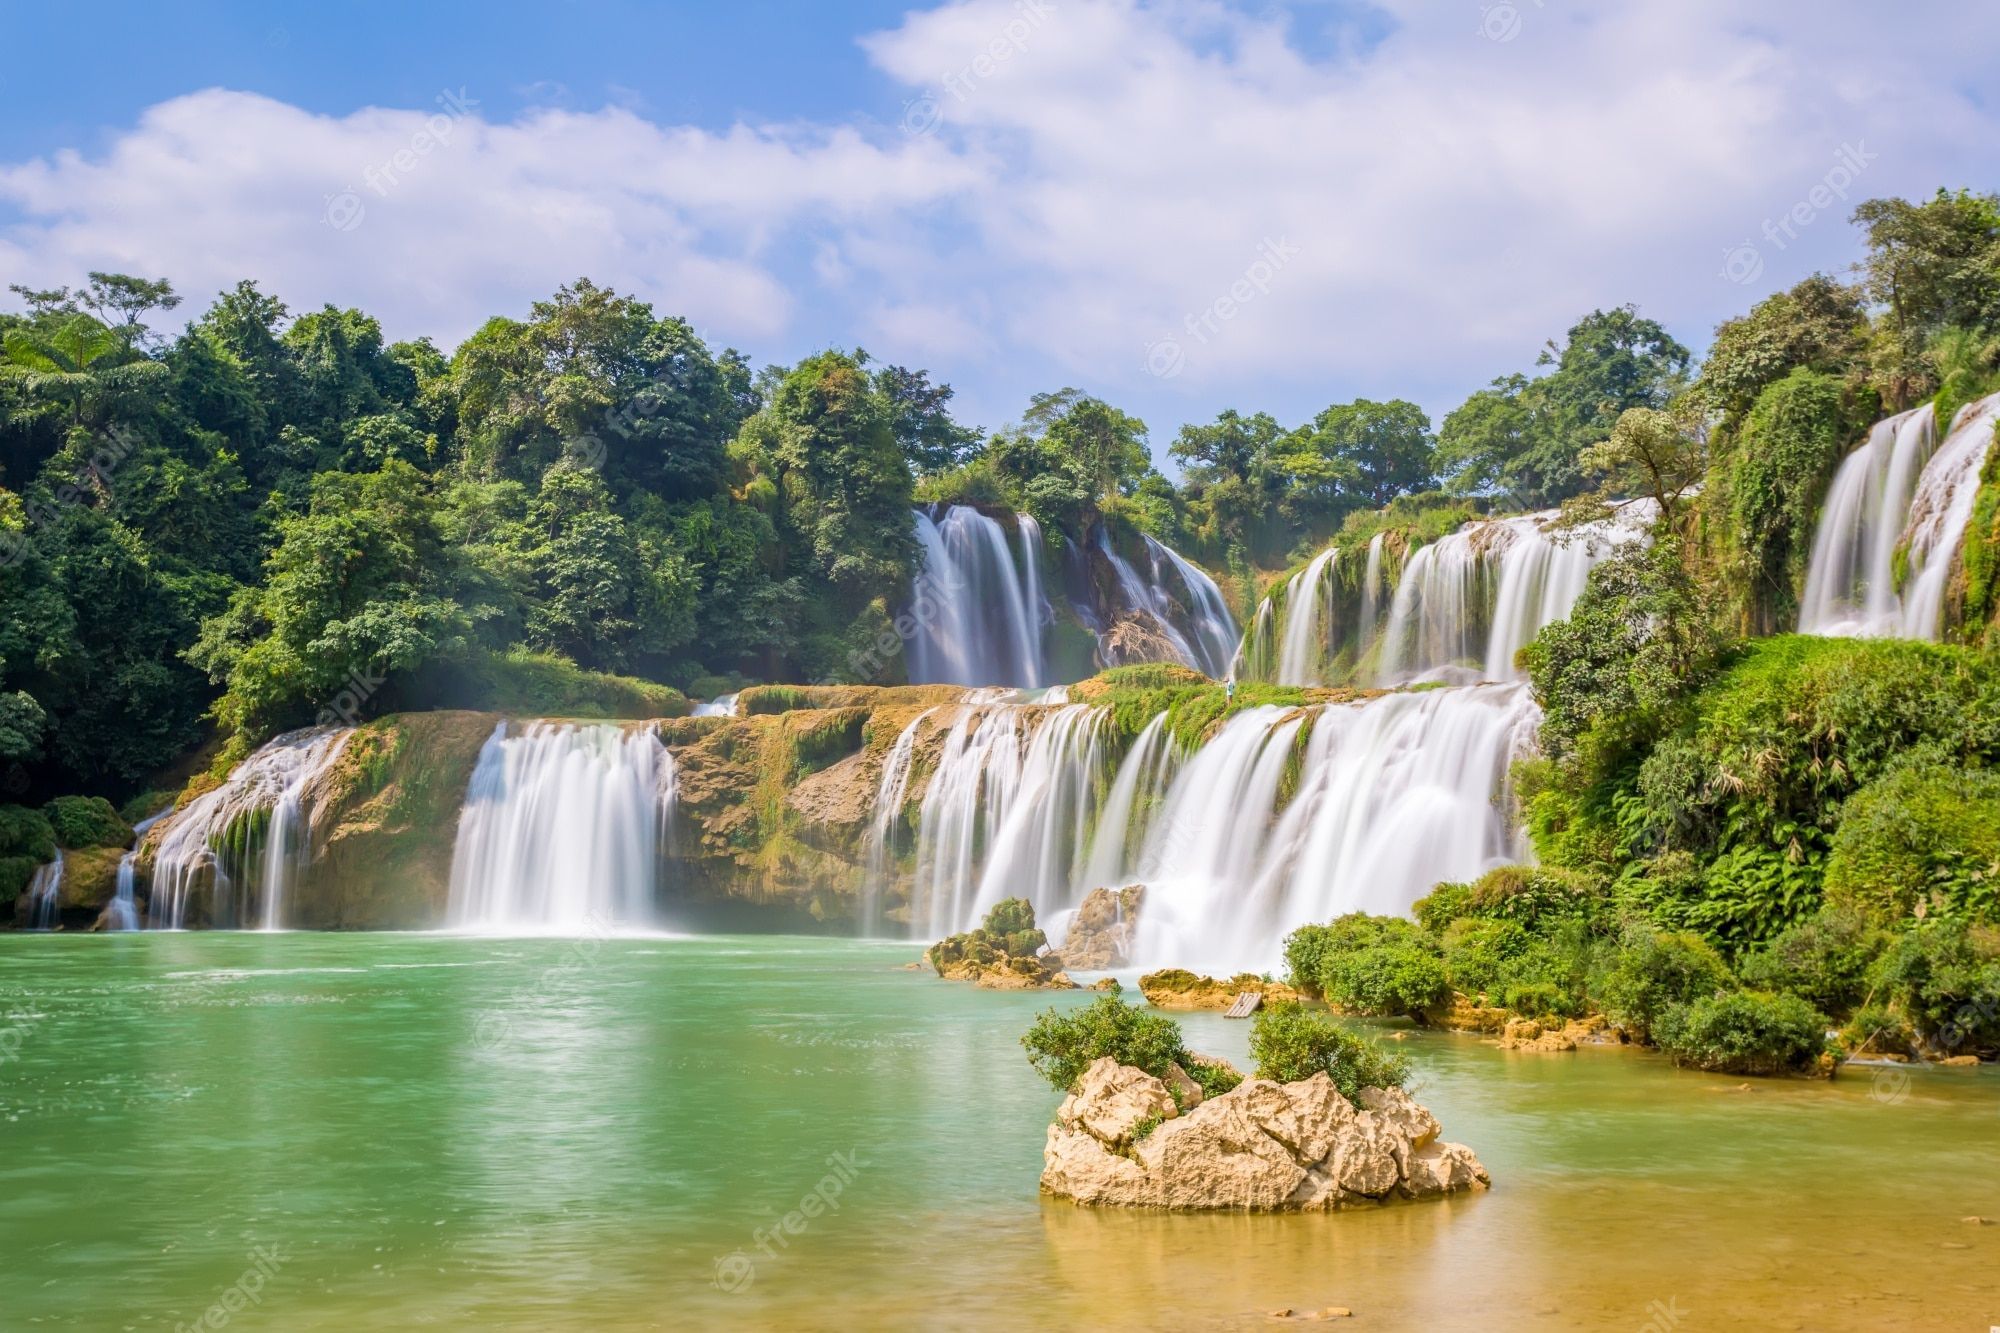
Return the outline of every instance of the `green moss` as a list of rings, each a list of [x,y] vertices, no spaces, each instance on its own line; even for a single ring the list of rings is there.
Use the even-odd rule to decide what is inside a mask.
[[[82,849],[129,846],[133,839],[133,830],[108,800],[100,797],[64,796],[49,802],[44,811],[59,846],[70,849]]]
[[[1718,463],[1726,472],[1727,509],[1725,517],[1739,594],[1747,599],[1751,623],[1768,628],[1794,619],[1821,498],[1857,427],[1850,420],[1843,380],[1802,368],[1762,389],[1735,439],[1719,451]]]
[[[681,716],[691,711],[687,698],[677,690],[659,683],[586,670],[558,655],[517,648],[503,654],[475,652],[426,667],[408,688],[406,702],[411,709],[460,709],[501,713],[519,717],[552,717],[586,719],[627,719]]]

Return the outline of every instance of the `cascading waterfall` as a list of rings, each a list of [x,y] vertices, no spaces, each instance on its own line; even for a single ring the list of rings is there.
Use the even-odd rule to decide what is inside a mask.
[[[38,930],[51,930],[57,926],[60,892],[65,866],[63,852],[58,849],[53,860],[38,867],[34,872],[24,893],[28,906],[28,917],[30,928]]]
[[[1297,790],[1280,809],[1276,797],[1301,724],[1300,714],[1273,709],[1249,709],[1234,716],[1177,777],[1146,840],[1148,894],[1135,950],[1144,958],[1221,973],[1273,967],[1283,935],[1297,925],[1353,911],[1401,915],[1439,882],[1465,879],[1530,853],[1505,816],[1508,766],[1531,747],[1538,712],[1522,683],[1389,694],[1369,701],[1314,709],[1298,771]]]
[[[737,715],[740,695],[736,693],[727,693],[699,703],[692,709],[691,716],[700,717],[718,716],[723,717],[732,717]]]
[[[1996,419],[2000,419],[2000,393],[1970,404],[1958,413],[1947,436],[1921,474],[1910,508],[1910,521],[1905,536],[1907,574],[1900,631],[1905,637],[1934,639],[1941,635],[1946,588],[1973,512],[1983,465],[1992,448]]]
[[[948,725],[939,761],[923,792],[914,853],[913,933],[927,940],[971,928],[1000,897],[1025,896],[1052,928],[1093,888],[1139,882],[1149,887],[1137,945],[1142,961],[1228,970],[1273,967],[1279,940],[1295,925],[1355,910],[1400,914],[1442,880],[1465,879],[1530,853],[1506,817],[1509,764],[1531,748],[1538,714],[1525,685],[1513,682],[1395,693],[1356,703],[1243,709],[1191,753],[1178,752],[1163,713],[1150,721],[1115,767],[1108,756],[1106,711],[1079,704],[1053,709],[1001,704],[960,708]],[[910,797],[910,760],[920,728],[947,724],[926,715],[908,726],[886,764],[876,814],[878,831]]]
[[[1097,547],[1114,572],[1124,610],[1145,616],[1160,631],[1176,661],[1217,679],[1228,673],[1240,634],[1218,587],[1209,576],[1172,550],[1148,535],[1143,538],[1149,566],[1149,577],[1142,577],[1132,563],[1117,552],[1104,528],[1097,528]],[[1168,585],[1168,570],[1181,588],[1178,596]]]
[[[516,934],[578,934],[651,924],[654,919],[660,853],[677,791],[674,761],[651,727],[534,723],[514,733],[502,722],[482,748],[461,813],[452,867],[447,924],[451,929]]]
[[[1039,586],[1039,528],[1025,515],[1019,516],[1019,564],[999,521],[968,506],[952,505],[935,518],[921,510],[914,511],[916,534],[924,558],[909,612],[916,626],[909,642],[909,673],[912,683],[1036,686],[1043,682],[1042,628],[1046,609]]]
[[[1833,636],[1891,636],[1935,640],[1942,634],[1946,592],[1976,501],[1980,474],[1991,449],[1996,421],[2000,421],[2000,393],[1961,407],[1940,444],[1932,407],[1929,403],[1878,422],[1842,463],[1831,483],[1815,536],[1800,611],[1800,632]],[[1898,549],[1905,553],[1906,574],[1900,590],[1894,574]]]
[[[310,854],[308,836],[310,813],[303,804],[315,779],[340,755],[352,729],[317,727],[278,736],[241,763],[222,786],[202,795],[174,815],[153,856],[148,921],[153,928],[183,929],[191,896],[205,886],[209,894],[210,924],[221,926],[253,925],[266,929],[282,928],[285,905]]]
[[[1284,633],[1278,657],[1277,680],[1287,684],[1322,685],[1320,665],[1332,656],[1331,638],[1337,627],[1336,585],[1333,578],[1340,551],[1329,546],[1288,582],[1285,599]]]
[[[1102,711],[1078,703],[1054,706],[998,704],[960,707],[951,723],[920,807],[910,916],[920,936],[931,938],[970,927],[993,903],[1010,896],[1024,897],[1042,907],[1062,896],[1080,855],[1105,761]]]
[[[1894,577],[1894,553],[1906,526],[1917,479],[1936,447],[1933,406],[1929,404],[1878,421],[1862,444],[1845,458],[1831,483],[1814,540],[1798,624],[1802,633],[1838,636],[1869,636],[1897,633],[1903,610]]]
[[[1658,508],[1651,499],[1623,503],[1607,518],[1562,529],[1551,526],[1557,511],[1475,522],[1411,552],[1392,591],[1384,575],[1384,533],[1377,533],[1366,545],[1358,589],[1343,585],[1352,578],[1338,548],[1328,547],[1288,581],[1281,600],[1265,599],[1232,668],[1280,684],[1304,687],[1365,681],[1383,687],[1437,679],[1459,682],[1519,680],[1516,657],[1545,625],[1566,617],[1585,587],[1591,568],[1621,546],[1644,538]]]
[[[1515,657],[1544,626],[1566,617],[1585,587],[1591,568],[1625,543],[1642,539],[1658,508],[1651,500],[1626,502],[1609,518],[1564,529],[1551,528],[1558,511],[1473,523],[1418,550],[1409,558],[1392,599],[1377,669],[1377,684],[1390,685],[1435,678],[1518,680]]]
[[[921,728],[937,709],[924,709],[901,731],[885,757],[877,788],[867,846],[867,872],[861,916],[863,934],[879,934],[884,924],[881,896],[889,878],[895,829],[901,819],[916,756],[916,745]]]
[[[139,848],[150,829],[173,810],[170,806],[134,824],[134,846],[121,857],[117,871],[115,896],[105,913],[106,928],[116,931],[138,930],[142,926],[137,907],[136,884]]]

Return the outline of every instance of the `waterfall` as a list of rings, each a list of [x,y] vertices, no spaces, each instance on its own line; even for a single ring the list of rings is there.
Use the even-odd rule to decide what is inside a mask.
[[[732,717],[737,716],[740,696],[736,693],[727,693],[697,704],[692,710],[691,716],[700,717],[713,716]]]
[[[1022,705],[1002,704],[959,706],[949,727],[920,805],[910,912],[916,935],[932,939],[975,926],[988,907],[1006,897],[1025,897],[1041,909],[1062,906],[1079,865],[1107,756],[1103,736],[1104,712],[1082,704]]]
[[[134,825],[134,846],[121,857],[117,871],[115,897],[105,913],[106,928],[116,931],[138,930],[141,926],[136,897],[136,874],[139,849],[147,832],[173,809],[169,806]]]
[[[1935,639],[1941,634],[1946,589],[1976,502],[1980,476],[1992,445],[1996,419],[2000,419],[2000,393],[1963,407],[1953,421],[1950,432],[1922,472],[1910,508],[1910,521],[1904,537],[1908,570],[1903,602],[1900,631],[1905,637]]]
[[[1934,640],[1942,634],[1945,597],[1977,496],[1979,481],[2000,415],[2000,393],[1960,408],[1941,444],[1930,403],[1879,421],[1842,463],[1831,483],[1814,539],[1799,618],[1800,632],[1833,636],[1895,636]],[[1908,566],[1901,590],[1896,586],[1895,559],[1902,549]]]
[[[885,921],[880,898],[889,878],[894,848],[894,833],[901,819],[916,756],[916,744],[922,724],[938,710],[934,708],[921,711],[900,733],[885,757],[876,793],[867,844],[867,875],[863,887],[865,898],[860,915],[864,935],[879,933]]]
[[[575,933],[649,924],[654,918],[660,849],[677,790],[674,761],[651,727],[537,722],[511,735],[505,722],[498,725],[480,752],[461,813],[452,866],[447,924],[452,929],[506,933]]]
[[[1462,880],[1530,853],[1506,818],[1508,766],[1531,747],[1538,713],[1523,683],[1401,693],[1313,710],[1295,792],[1281,810],[1275,796],[1302,723],[1298,712],[1257,708],[1236,714],[1179,774],[1147,839],[1148,894],[1136,950],[1145,960],[1219,972],[1276,967],[1282,937],[1297,925],[1353,911],[1403,915],[1439,882]]]
[[[1162,635],[1174,660],[1217,679],[1227,674],[1237,647],[1238,630],[1218,587],[1209,576],[1172,550],[1148,535],[1143,537],[1151,577],[1143,577],[1114,547],[1102,525],[1096,533],[1097,546],[1114,573],[1124,610],[1145,617]],[[1182,592],[1178,597],[1168,585],[1166,574],[1170,569]]]
[[[1802,633],[1841,636],[1895,634],[1903,613],[1893,573],[1895,551],[1907,523],[1917,479],[1935,449],[1934,413],[1930,404],[1878,421],[1862,444],[1844,459],[1831,483],[1815,536],[1800,611],[1799,628]]]
[[[912,683],[1037,686],[1044,675],[1042,637],[1044,610],[1039,574],[1039,528],[1027,516],[1018,516],[1021,560],[1018,566],[1001,523],[969,506],[950,505],[936,518],[921,510],[913,511],[916,533],[924,564],[913,593],[909,614],[914,624],[909,639],[909,677]]]
[[[65,866],[63,852],[58,849],[53,860],[38,867],[34,872],[24,894],[28,907],[28,919],[30,928],[38,930],[52,930],[58,923],[60,890]]]
[[[221,786],[201,795],[173,815],[154,853],[148,919],[153,928],[183,929],[191,896],[204,885],[208,888],[210,925],[235,926],[251,923],[265,929],[281,929],[286,902],[310,854],[305,799],[314,780],[339,756],[352,729],[317,727],[278,736],[241,763]]]
[[[1607,519],[1555,528],[1556,511],[1476,522],[1411,552],[1392,591],[1384,579],[1384,532],[1368,541],[1358,590],[1342,587],[1340,548],[1328,547],[1288,581],[1279,607],[1267,598],[1235,661],[1242,669],[1281,684],[1308,686],[1366,681],[1383,687],[1422,681],[1519,680],[1515,657],[1546,625],[1567,616],[1585,587],[1592,567],[1628,542],[1643,540],[1658,508],[1650,499],[1623,503]]]
[[[1333,655],[1332,637],[1337,629],[1334,579],[1339,551],[1329,546],[1288,582],[1285,597],[1285,620],[1276,678],[1279,683],[1305,685],[1323,684],[1320,666]]]
[[[1531,747],[1539,714],[1524,684],[1510,682],[1394,693],[1355,703],[1242,709],[1185,755],[1173,742],[1165,713],[1151,719],[1115,765],[1109,752],[1109,711],[1076,704],[1054,709],[1006,704],[961,707],[950,720],[937,766],[922,793],[914,854],[913,933],[925,940],[971,928],[1000,897],[1026,897],[1052,927],[1093,888],[1139,882],[1149,886],[1138,942],[1141,961],[1224,971],[1273,968],[1283,936],[1297,925],[1354,910],[1401,914],[1441,881],[1468,878],[1530,852],[1508,817],[1508,767]],[[927,715],[906,727],[883,773],[875,827],[887,829],[914,787],[908,756],[920,727],[947,725]]]

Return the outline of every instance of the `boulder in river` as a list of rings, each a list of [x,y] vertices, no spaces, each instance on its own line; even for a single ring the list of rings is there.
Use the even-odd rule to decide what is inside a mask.
[[[1060,1107],[1047,1135],[1042,1190],[1084,1205],[1181,1210],[1324,1211],[1401,1199],[1422,1199],[1490,1187],[1490,1176],[1468,1147],[1440,1141],[1438,1120],[1400,1089],[1363,1088],[1358,1107],[1346,1099],[1324,1072],[1291,1084],[1253,1078],[1182,1113],[1164,1081],[1105,1056],[1089,1066]]]
[[[1105,971],[1124,966],[1128,963],[1145,891],[1144,886],[1135,884],[1116,889],[1100,887],[1090,891],[1072,918],[1060,953],[1065,968],[1077,971]]]

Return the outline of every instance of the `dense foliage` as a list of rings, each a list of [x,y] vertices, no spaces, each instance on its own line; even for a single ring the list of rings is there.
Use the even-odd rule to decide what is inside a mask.
[[[1346,1028],[1322,1010],[1309,1009],[1295,1002],[1276,1002],[1253,1015],[1250,1049],[1258,1077],[1284,1082],[1301,1081],[1324,1071],[1347,1100],[1358,1105],[1362,1088],[1402,1088],[1411,1075],[1411,1062],[1405,1054],[1387,1052],[1377,1041]]]
[[[1052,1009],[1041,1014],[1022,1039],[1032,1065],[1056,1090],[1068,1093],[1089,1066],[1105,1056],[1163,1079],[1174,1090],[1173,1070],[1179,1069],[1210,1095],[1228,1090],[1238,1080],[1223,1064],[1201,1059],[1186,1048],[1179,1025],[1169,1018],[1126,1002],[1114,994],[1104,994],[1086,1006],[1066,1010]]]

